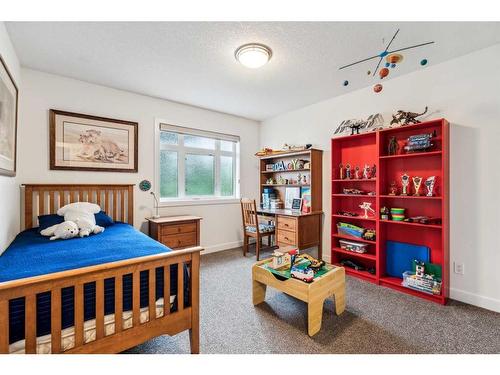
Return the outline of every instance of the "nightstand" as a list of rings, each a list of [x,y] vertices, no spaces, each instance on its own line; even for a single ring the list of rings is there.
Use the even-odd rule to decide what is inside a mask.
[[[149,236],[170,248],[176,250],[200,245],[200,225],[201,217],[193,216],[171,216],[169,217],[161,217],[156,219],[152,218],[148,218],[149,224]]]

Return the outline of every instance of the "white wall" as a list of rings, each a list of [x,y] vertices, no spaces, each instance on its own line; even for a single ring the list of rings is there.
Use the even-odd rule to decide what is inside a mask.
[[[237,135],[241,136],[241,191],[244,196],[258,196],[258,161],[253,155],[258,148],[259,124],[254,121],[190,106],[136,94],[28,69],[22,69],[21,100],[23,104],[20,113],[20,121],[22,125],[19,132],[18,183],[138,183],[143,179],[148,179],[154,183],[154,130],[155,118],[159,118],[172,124]],[[49,170],[49,150],[48,113],[49,109],[57,109],[139,122],[139,173],[129,173],[54,171]],[[241,239],[241,213],[239,204],[226,204],[161,208],[160,215],[190,214],[202,216],[201,243],[209,252],[239,246]],[[142,192],[135,186],[135,226],[147,232],[145,218],[152,215],[153,199],[149,192]]]
[[[370,87],[328,100],[266,120],[262,125],[260,139],[261,146],[279,147],[285,142],[298,144],[311,143],[324,150],[323,197],[325,215],[324,236],[324,249],[330,249],[330,150],[329,142],[337,125],[344,119],[364,118],[373,113],[383,113],[386,120],[390,119],[390,114],[398,109],[421,111],[428,104],[431,113],[427,118],[447,118],[451,123],[451,190],[450,194],[451,218],[451,269],[454,261],[466,264],[464,276],[451,273],[451,297],[500,312],[500,214],[500,196],[498,192],[500,184],[499,150],[500,142],[500,72],[498,62],[500,58],[500,44],[435,66],[431,65],[416,72],[384,82],[384,90],[379,94],[375,94]]]
[[[0,254],[4,251],[19,231],[19,223],[20,201],[19,194],[18,177],[11,177],[0,175],[0,241]],[[16,83],[19,88],[21,82],[20,75],[20,66],[19,61],[10,40],[3,22],[0,22],[0,53]],[[18,132],[20,127],[20,123],[18,123]],[[16,154],[19,156],[19,149]],[[19,171],[19,162],[17,168]]]

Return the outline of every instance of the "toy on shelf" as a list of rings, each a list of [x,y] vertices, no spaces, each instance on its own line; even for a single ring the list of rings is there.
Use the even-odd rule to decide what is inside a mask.
[[[358,271],[364,271],[365,269],[362,265],[358,264],[352,260],[344,259],[340,261],[340,264],[345,267],[352,268]]]
[[[343,164],[339,164],[339,179],[343,180],[344,178],[344,169]]]
[[[414,189],[415,191],[413,195],[416,196],[420,196],[420,194],[419,192],[422,180],[422,177],[420,177],[416,176],[412,178],[414,186]]]
[[[368,244],[360,243],[352,241],[344,240],[339,240],[340,247],[344,250],[362,254],[367,253]]]
[[[403,110],[398,110],[397,113],[392,115],[393,118],[390,124],[392,125],[394,124],[403,125],[416,124],[421,122],[415,118],[422,116],[426,113],[427,113],[428,108],[426,105],[424,112],[420,113],[401,111]]]
[[[426,189],[427,187],[427,192],[426,196],[431,197],[433,196],[433,192],[435,184],[436,178],[436,176],[431,176],[426,179],[425,183]]]
[[[403,196],[407,196],[408,194],[408,187],[410,179],[409,174],[408,176],[405,172],[401,177],[402,183],[402,190],[401,195]]]
[[[371,229],[366,229],[364,233],[363,234],[362,238],[369,241],[375,241],[376,239],[376,231]]]
[[[393,196],[397,195],[397,186],[395,181],[392,181],[390,185],[390,189],[388,190],[390,190],[389,195]]]
[[[405,218],[405,208],[391,208],[391,217],[393,221],[403,221]]]
[[[359,216],[359,214],[354,212],[346,211],[338,211],[337,214],[338,215],[350,217],[355,217]]]
[[[434,295],[441,295],[442,277],[442,269],[440,265],[422,262],[419,260],[413,260],[413,267],[414,271],[405,271],[403,274],[403,280],[402,285],[406,287]]]
[[[346,179],[351,179],[351,165],[346,163],[345,168]]]
[[[357,166],[355,167],[354,178],[356,179],[360,179],[361,177],[360,173],[360,169],[359,166]]]
[[[425,151],[435,145],[432,142],[432,138],[436,137],[436,132],[434,131],[433,133],[429,133],[413,135],[407,138],[407,143],[404,149],[407,152],[420,152]]]
[[[381,220],[389,220],[389,209],[385,206],[380,209],[380,215]]]
[[[367,194],[363,191],[358,189],[352,188],[343,188],[343,194],[350,195],[362,195]]]
[[[443,221],[439,218],[435,218],[427,216],[415,216],[408,218],[404,219],[405,222],[415,223],[431,225],[441,225]]]
[[[364,126],[364,122],[363,121],[359,121],[359,122],[349,125],[349,127],[351,130],[351,135],[360,134],[360,132],[359,132],[361,128],[362,127]]]
[[[359,207],[364,210],[364,218],[369,218],[368,214],[368,210],[369,211],[374,214],[375,212],[375,210],[371,207],[372,203],[368,202],[362,202],[362,203]]]
[[[389,141],[388,150],[388,155],[396,155],[398,151],[399,147],[398,143],[395,136],[392,136]]]

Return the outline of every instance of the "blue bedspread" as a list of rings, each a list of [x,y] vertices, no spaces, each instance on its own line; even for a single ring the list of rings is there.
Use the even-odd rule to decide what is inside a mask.
[[[103,233],[84,238],[50,241],[48,237],[41,236],[35,228],[21,232],[4,253],[0,257],[0,282],[47,274],[155,254],[172,251],[126,223],[117,223],[105,229]],[[9,301],[9,343],[24,339],[24,312],[25,308],[24,297]],[[37,337],[50,333],[50,292],[37,294]],[[62,329],[74,325],[74,287],[62,288]],[[85,320],[95,319],[95,283],[84,284],[84,310]],[[123,277],[123,311],[132,310],[132,274]],[[105,314],[114,314],[114,279],[105,279]],[[148,305],[148,270],[140,273],[140,304],[143,308]],[[163,268],[156,268],[156,299],[163,297]],[[171,295],[177,294],[177,266],[171,266]],[[187,282],[188,278],[187,267],[184,267],[184,288],[185,302],[189,301]]]

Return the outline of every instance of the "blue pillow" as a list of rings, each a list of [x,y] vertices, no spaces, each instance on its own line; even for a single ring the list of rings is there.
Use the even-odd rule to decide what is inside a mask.
[[[56,214],[49,214],[47,215],[42,215],[38,216],[39,227],[38,232],[40,232],[45,229],[51,226],[62,223],[64,221],[64,217],[60,216]]]
[[[94,214],[97,226],[98,225],[104,227],[108,227],[114,224],[114,220],[103,211],[98,212],[100,213]]]

